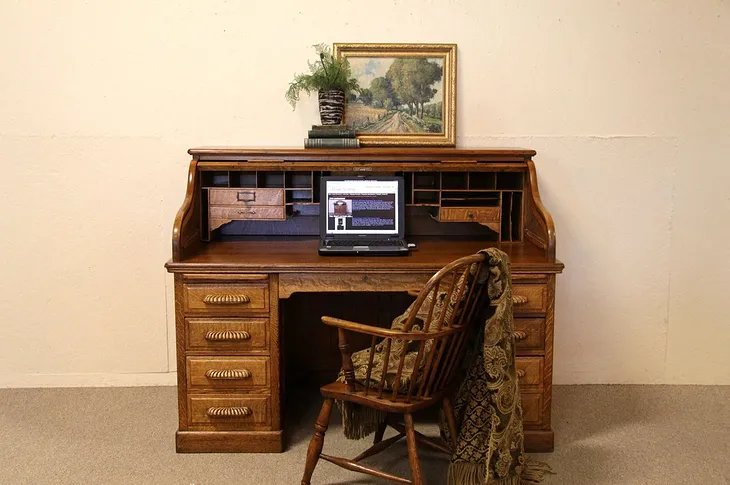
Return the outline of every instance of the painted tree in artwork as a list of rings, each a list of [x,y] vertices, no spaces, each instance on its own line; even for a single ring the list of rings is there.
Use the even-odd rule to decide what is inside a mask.
[[[400,104],[396,96],[392,86],[390,80],[385,77],[379,77],[372,80],[369,89],[372,97],[371,100],[373,106],[379,108],[384,108],[388,109],[397,107]]]
[[[424,58],[397,58],[390,66],[385,76],[389,81],[399,101],[408,106],[409,112],[423,118],[424,105],[432,99],[437,91],[430,86],[442,79],[442,70],[439,65]]]

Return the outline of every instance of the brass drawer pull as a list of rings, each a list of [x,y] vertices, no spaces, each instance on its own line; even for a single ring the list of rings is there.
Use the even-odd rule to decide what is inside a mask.
[[[204,338],[209,341],[218,342],[232,342],[249,340],[252,336],[248,333],[250,332],[242,331],[224,330],[226,331],[208,331]]]
[[[209,294],[204,296],[203,302],[207,304],[220,305],[229,305],[246,304],[250,302],[250,296],[243,294]]]
[[[520,306],[525,304],[528,303],[528,297],[523,295],[516,295],[514,296],[513,297],[513,305],[516,306]]]
[[[525,340],[527,338],[527,334],[525,331],[521,330],[515,330],[513,334],[514,335],[514,339],[517,341]]]
[[[252,410],[247,407],[211,407],[206,410],[206,415],[213,418],[225,418],[244,417],[252,415]]]
[[[250,202],[255,202],[256,198],[256,192],[254,191],[241,191],[237,192],[237,201]]]
[[[240,210],[239,209],[238,214],[242,215],[251,214],[256,214],[256,211],[253,209],[249,210]]]
[[[205,376],[210,379],[223,380],[234,380],[250,378],[252,374],[249,370],[245,369],[237,369],[215,370],[211,369],[206,372]]]
[[[517,371],[516,373],[518,378],[522,378],[526,376],[526,372],[522,369],[517,369]]]

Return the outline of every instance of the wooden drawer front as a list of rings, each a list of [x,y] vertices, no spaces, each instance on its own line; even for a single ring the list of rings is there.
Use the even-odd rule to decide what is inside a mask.
[[[542,384],[543,366],[543,357],[518,357],[516,363],[517,372],[520,389],[535,388],[541,388]]]
[[[526,392],[522,392],[521,396],[523,415],[523,424],[526,426],[538,426],[542,424],[542,401],[543,397],[542,393]]]
[[[514,318],[515,339],[517,350],[533,350],[537,351],[544,350],[544,342],[545,322],[545,318]]]
[[[338,274],[326,273],[281,273],[279,279],[279,298],[288,298],[293,293],[300,291],[310,291],[314,287],[319,292],[335,292],[378,291],[382,292],[389,291],[397,291],[420,290],[433,275],[433,272],[417,273],[398,273],[384,274],[380,273],[364,274],[355,274],[343,272]]]
[[[222,314],[222,315],[231,314],[254,313],[269,312],[269,301],[268,280],[257,283],[253,282],[229,283],[192,283],[183,285],[185,296],[184,301],[185,311],[189,313]]]
[[[210,207],[210,218],[215,225],[215,220],[247,220],[252,219],[275,220],[282,220],[286,218],[284,205],[278,206],[262,206],[240,207]]]
[[[491,223],[500,221],[500,207],[491,207],[487,208],[483,207],[441,207],[439,214],[439,220],[445,222],[470,222]]]
[[[227,351],[268,350],[268,319],[231,319],[189,318],[186,322],[186,350],[220,350]]]
[[[269,385],[269,357],[187,357],[187,376],[189,389],[267,389]]]
[[[513,284],[514,313],[517,315],[528,313],[545,313],[547,309],[547,284]]]
[[[203,427],[219,429],[243,429],[260,428],[268,426],[271,420],[271,404],[269,396],[255,396],[230,394],[226,395],[193,395],[188,395],[188,420],[190,425],[208,425]]]
[[[284,190],[276,188],[261,188],[257,189],[237,188],[209,188],[209,206],[221,205],[230,206],[269,206],[284,205]]]

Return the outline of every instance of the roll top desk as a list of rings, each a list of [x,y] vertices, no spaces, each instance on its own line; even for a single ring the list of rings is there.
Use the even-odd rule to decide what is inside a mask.
[[[551,422],[555,277],[564,267],[555,257],[555,232],[552,218],[540,201],[532,150],[508,149],[467,150],[442,148],[284,149],[204,148],[188,150],[192,156],[184,201],[174,221],[172,258],[165,266],[174,275],[179,426],[176,436],[177,452],[277,452],[283,450],[283,332],[297,321],[295,315],[282,316],[281,307],[295,292],[406,292],[419,289],[444,264],[489,246],[499,247],[510,256],[512,267],[518,376],[521,388],[527,450],[552,451],[554,438]],[[396,175],[405,178],[406,239],[418,246],[406,257],[319,257],[319,179],[328,175]]]

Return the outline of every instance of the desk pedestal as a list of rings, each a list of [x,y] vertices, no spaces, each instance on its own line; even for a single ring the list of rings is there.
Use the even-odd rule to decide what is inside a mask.
[[[324,292],[405,292],[422,287],[434,272],[430,270],[405,272],[396,269],[389,271],[314,271],[279,273],[176,273],[177,348],[178,352],[179,428],[176,440],[177,452],[279,452],[284,450],[282,427],[282,352],[286,352],[280,337],[280,329],[296,323],[279,316],[279,300],[289,298],[293,293]],[[527,451],[552,451],[554,436],[550,427],[552,360],[553,307],[555,276],[549,273],[523,273],[517,266],[513,275],[513,293],[515,300],[515,337],[518,351],[517,366],[521,389]],[[305,343],[311,346],[324,344],[319,342]]]

